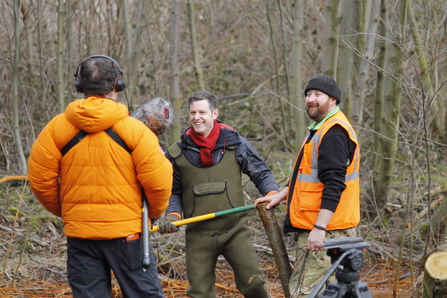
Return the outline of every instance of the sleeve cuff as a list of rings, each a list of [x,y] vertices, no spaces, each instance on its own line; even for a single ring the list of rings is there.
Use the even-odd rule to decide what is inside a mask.
[[[180,213],[176,212],[172,212],[166,215],[176,215],[177,216],[179,220],[183,218],[182,217]]]
[[[273,195],[278,193],[278,191],[272,190],[274,191],[270,191],[264,196],[268,196]]]

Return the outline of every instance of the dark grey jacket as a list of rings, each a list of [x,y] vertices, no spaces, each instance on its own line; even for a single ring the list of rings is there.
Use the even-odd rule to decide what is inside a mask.
[[[215,148],[212,154],[215,164],[219,163],[227,147],[232,146],[236,146],[236,160],[240,167],[242,173],[248,175],[259,191],[263,196],[272,191],[278,191],[278,186],[270,169],[261,158],[257,152],[246,139],[242,137],[232,128],[219,121],[221,128],[220,136],[218,140]],[[166,155],[174,166],[174,177],[172,193],[166,214],[177,212],[182,214],[183,208],[181,181],[181,175],[178,166],[168,151]],[[200,150],[193,141],[187,134],[189,127],[182,132],[180,146],[182,153],[191,164],[201,168],[200,154]]]

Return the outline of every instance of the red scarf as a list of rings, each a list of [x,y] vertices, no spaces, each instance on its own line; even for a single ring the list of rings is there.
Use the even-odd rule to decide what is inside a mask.
[[[192,139],[195,144],[200,148],[200,155],[202,167],[208,167],[214,165],[214,162],[211,153],[214,149],[216,145],[218,139],[220,135],[220,125],[215,119],[213,128],[210,133],[206,138],[202,136],[195,132],[195,130],[191,127],[188,134]]]

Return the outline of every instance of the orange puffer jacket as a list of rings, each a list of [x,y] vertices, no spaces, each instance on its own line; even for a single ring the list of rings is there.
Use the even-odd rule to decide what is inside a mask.
[[[127,106],[105,98],[90,97],[71,102],[64,113],[54,117],[42,131],[32,147],[28,163],[28,177],[32,191],[47,210],[55,215],[63,218],[65,234],[70,237],[99,240],[123,237],[142,231],[141,215],[142,211],[142,185],[149,202],[149,214],[151,218],[156,218],[164,212],[168,204],[172,186],[172,165],[164,156],[156,136],[141,122],[129,116]],[[90,133],[62,157],[61,150],[81,129]],[[131,155],[103,131],[110,127],[117,133],[132,151]]]

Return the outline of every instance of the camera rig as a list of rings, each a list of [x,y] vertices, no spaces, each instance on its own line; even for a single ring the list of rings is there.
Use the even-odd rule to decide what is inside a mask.
[[[363,252],[371,245],[363,241],[363,237],[348,237],[346,238],[336,238],[323,241],[323,247],[326,251],[327,255],[331,257],[331,261],[332,265],[323,278],[317,285],[309,295],[308,298],[314,298],[320,291],[331,275],[336,271],[336,276],[337,282],[329,283],[323,293],[318,296],[318,298],[373,298],[366,283],[359,282],[361,268],[363,267],[364,261]]]

